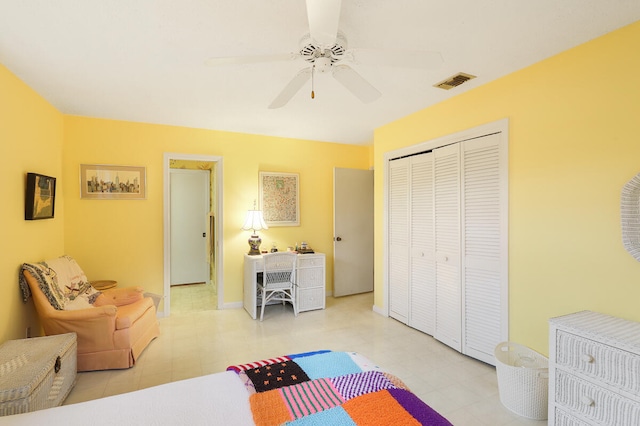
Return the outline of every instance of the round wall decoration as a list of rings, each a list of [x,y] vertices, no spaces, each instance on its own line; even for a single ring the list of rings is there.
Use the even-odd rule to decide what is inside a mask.
[[[623,243],[625,248],[636,260],[640,261],[640,173],[625,184],[622,190],[621,199],[621,219]]]

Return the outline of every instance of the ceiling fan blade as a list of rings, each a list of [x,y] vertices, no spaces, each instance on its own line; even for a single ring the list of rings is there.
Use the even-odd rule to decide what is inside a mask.
[[[312,39],[323,47],[331,47],[335,43],[337,34],[341,8],[341,0],[306,0],[306,4],[310,35]]]
[[[380,97],[381,93],[354,70],[347,65],[341,64],[333,67],[333,77],[365,104],[374,101]]]
[[[280,108],[287,104],[290,100],[304,85],[311,77],[312,70],[311,67],[300,70],[292,80],[288,83],[280,93],[268,107],[270,109],[275,109]]]
[[[349,49],[348,53],[355,63],[369,65],[379,65],[395,67],[408,68],[431,69],[440,67],[443,62],[442,55],[438,52],[411,50],[359,49]]]
[[[280,54],[257,55],[249,56],[225,57],[216,57],[210,58],[205,61],[205,64],[209,66],[228,65],[237,65],[268,62],[287,61],[297,59],[300,55],[297,53],[284,53]]]

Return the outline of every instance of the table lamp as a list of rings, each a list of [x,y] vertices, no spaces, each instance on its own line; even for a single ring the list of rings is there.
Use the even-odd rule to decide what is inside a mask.
[[[255,204],[254,206],[254,210],[249,210],[247,213],[244,224],[242,227],[242,230],[253,230],[252,234],[248,241],[250,248],[249,255],[259,255],[261,254],[259,249],[262,242],[256,231],[268,228],[264,220],[262,211],[258,210],[255,210]]]

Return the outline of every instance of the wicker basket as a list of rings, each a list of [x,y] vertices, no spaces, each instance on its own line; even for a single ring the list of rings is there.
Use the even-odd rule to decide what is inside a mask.
[[[527,347],[511,342],[504,342],[497,345],[495,349],[496,366],[500,399],[501,403],[507,408],[518,415],[532,419],[539,420],[547,419],[548,415],[548,359]]]

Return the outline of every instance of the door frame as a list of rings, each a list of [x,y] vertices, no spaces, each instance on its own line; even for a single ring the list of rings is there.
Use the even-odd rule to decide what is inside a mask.
[[[163,157],[163,229],[164,233],[163,240],[163,263],[164,299],[163,316],[170,316],[170,271],[170,160],[181,160],[202,161],[216,163],[213,171],[215,183],[213,203],[214,203],[214,213],[216,218],[214,228],[214,240],[213,244],[215,255],[215,261],[217,296],[217,309],[223,309],[224,301],[223,262],[223,253],[221,246],[223,240],[223,219],[222,215],[223,209],[223,181],[223,158],[219,156],[212,156],[193,154],[171,153],[164,152]]]
[[[383,270],[382,274],[383,282],[383,305],[381,309],[374,304],[373,311],[387,317],[389,316],[389,251],[388,247],[389,241],[389,216],[388,212],[389,206],[389,162],[394,159],[416,154],[466,140],[484,136],[491,133],[501,132],[508,139],[508,129],[509,119],[505,118],[500,120],[482,125],[424,142],[387,152],[383,154],[383,234],[382,252],[383,258],[382,266]],[[506,310],[508,313],[508,306]]]

